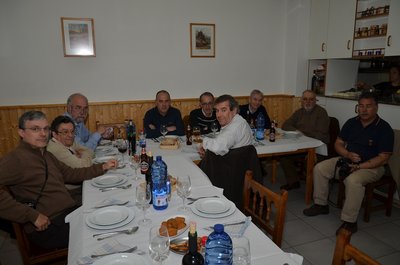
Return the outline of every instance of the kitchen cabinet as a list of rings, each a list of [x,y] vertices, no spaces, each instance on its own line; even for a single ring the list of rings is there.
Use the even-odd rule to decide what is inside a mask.
[[[353,36],[353,30],[356,7],[356,0],[311,0],[310,36],[310,58],[313,59],[338,58],[349,58],[352,56]]]
[[[388,56],[396,56],[400,55],[400,14],[400,1],[398,0],[391,0],[390,2],[390,6],[388,22],[388,28],[386,40],[386,46],[385,55]]]

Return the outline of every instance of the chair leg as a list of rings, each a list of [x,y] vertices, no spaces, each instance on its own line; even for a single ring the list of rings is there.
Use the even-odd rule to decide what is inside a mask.
[[[371,212],[373,195],[374,187],[373,185],[367,184],[365,187],[365,201],[364,216],[364,220],[365,222],[369,222]]]
[[[389,185],[388,196],[386,203],[386,216],[391,216],[392,209],[393,203],[393,197],[396,190],[396,184],[393,179],[392,181]]]

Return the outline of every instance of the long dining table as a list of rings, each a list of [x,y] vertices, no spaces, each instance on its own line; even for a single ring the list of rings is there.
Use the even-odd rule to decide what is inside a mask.
[[[137,232],[129,235],[121,234],[99,242],[93,235],[100,232],[106,232],[124,229],[138,225],[138,220],[143,217],[143,213],[135,205],[135,187],[144,181],[144,176],[140,175],[139,180],[134,181],[132,168],[126,167],[108,173],[121,174],[127,176],[127,184],[133,184],[129,189],[119,189],[103,192],[90,180],[83,182],[83,191],[82,206],[66,217],[66,222],[70,223],[70,236],[69,243],[68,264],[79,264],[83,257],[89,256],[107,243],[112,244],[122,244],[128,246],[137,246],[140,253],[144,253],[143,257],[151,264],[150,258],[148,254],[149,234],[150,226],[140,226]],[[147,147],[152,150],[154,156],[161,155],[168,166],[168,173],[173,176],[190,175],[192,188],[190,197],[210,196],[217,195],[224,199],[221,189],[213,186],[207,177],[193,161],[193,153],[188,148],[179,150],[163,150],[158,147],[159,144],[147,139]],[[185,217],[186,221],[196,221],[199,236],[209,235],[211,231],[206,227],[212,226],[217,223],[233,223],[246,220],[246,216],[234,206],[230,214],[219,218],[200,216],[193,211],[182,212],[178,209],[182,204],[182,199],[177,196],[176,192],[172,192],[168,208],[164,210],[156,210],[150,207],[145,216],[151,219],[154,226],[160,226],[161,222],[173,217],[180,216]],[[256,226],[251,222],[247,222],[248,226],[241,228],[241,234],[249,239],[250,243],[252,264],[284,264],[295,265],[302,264],[302,256],[283,252],[278,246]],[[95,206],[103,200],[117,200],[130,202],[126,205],[134,214],[133,220],[124,226],[108,230],[99,230],[88,226],[87,219],[90,214],[96,211]],[[171,252],[163,264],[181,264],[182,255]],[[235,233],[238,231],[231,231],[227,228],[228,233]],[[266,146],[258,146],[261,150]],[[186,236],[186,231],[180,236]]]

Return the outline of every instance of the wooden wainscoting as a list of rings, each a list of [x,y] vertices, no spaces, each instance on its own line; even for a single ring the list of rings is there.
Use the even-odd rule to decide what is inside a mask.
[[[122,122],[126,119],[133,119],[136,125],[137,129],[143,128],[143,118],[147,110],[154,107],[154,100],[136,100],[134,101],[102,102],[93,102],[89,104],[89,113],[87,125],[90,130],[95,130],[97,120],[101,123],[109,123]],[[31,110],[39,110],[45,113],[50,123],[57,116],[63,114],[66,110],[65,104],[43,104],[41,105],[5,106],[0,106],[0,158],[14,148],[19,143],[19,137],[17,133],[18,125],[18,118],[25,112]],[[299,98],[289,95],[266,95],[263,104],[266,108],[271,119],[277,120],[280,125],[293,113],[293,111],[300,107],[300,102]],[[182,111],[182,116],[188,115],[190,111],[199,107],[198,98],[189,98],[187,99],[174,99],[171,104]],[[239,96],[235,97],[241,105],[248,103],[248,96]]]

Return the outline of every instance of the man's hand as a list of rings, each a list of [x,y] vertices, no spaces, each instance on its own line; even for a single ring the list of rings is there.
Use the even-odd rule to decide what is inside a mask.
[[[150,124],[148,125],[150,129],[155,130],[156,128],[156,126],[152,124]]]
[[[348,152],[346,156],[346,158],[347,158],[352,161],[352,162],[357,164],[358,163],[361,161],[361,157],[356,153],[352,152]]]
[[[205,150],[202,145],[201,143],[198,149],[198,152],[200,156],[201,159],[203,159],[205,155]]]
[[[118,161],[115,159],[111,159],[102,164],[103,171],[108,171],[106,170],[114,169],[118,167]]]
[[[112,127],[108,127],[100,126],[98,129],[98,133],[101,134],[102,138],[107,139],[108,139],[113,135],[114,131]]]
[[[37,218],[34,223],[35,227],[36,227],[36,231],[42,231],[46,230],[51,223],[49,218],[46,216],[40,213],[39,214]]]
[[[75,156],[79,158],[82,158],[83,149],[79,149],[75,150]]]

